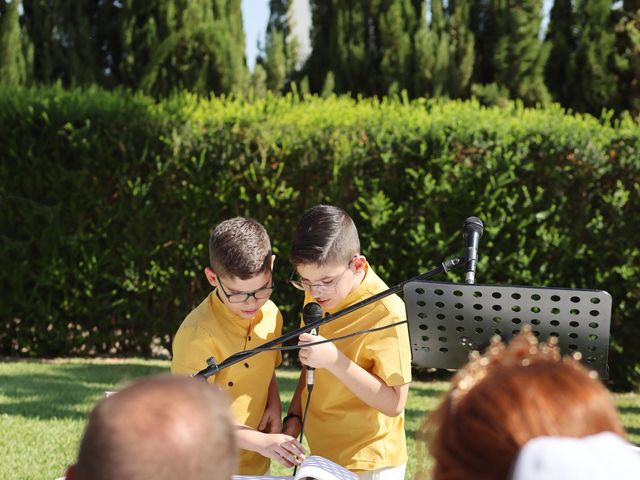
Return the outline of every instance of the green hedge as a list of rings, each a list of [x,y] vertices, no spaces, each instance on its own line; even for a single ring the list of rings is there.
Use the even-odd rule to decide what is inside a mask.
[[[77,354],[152,354],[170,347],[170,338],[183,318],[209,291],[202,272],[207,260],[206,243],[211,226],[233,215],[251,215],[266,224],[277,252],[275,301],[283,307],[287,330],[297,324],[300,296],[285,282],[291,271],[287,261],[289,240],[298,218],[307,207],[321,202],[341,205],[353,215],[361,232],[363,251],[390,285],[397,283],[462,253],[461,221],[477,214],[487,225],[481,243],[477,282],[606,289],[614,298],[610,366],[616,386],[624,389],[637,382],[640,365],[640,139],[638,125],[628,119],[611,127],[606,119],[567,114],[558,107],[538,111],[514,104],[505,109],[481,107],[477,102],[330,99],[284,97],[249,102],[228,98],[203,99],[185,94],[160,103],[130,93],[49,88],[33,90],[0,90],[0,135],[2,296],[0,300],[0,354],[42,356]],[[461,273],[451,273],[448,279],[461,282]]]

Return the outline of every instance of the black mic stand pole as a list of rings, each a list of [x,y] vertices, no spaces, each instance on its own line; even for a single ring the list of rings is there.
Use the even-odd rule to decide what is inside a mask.
[[[416,281],[427,280],[438,274],[446,272],[467,264],[459,258],[455,258],[446,261],[436,268],[424,273],[404,281],[388,289],[363,300],[333,314],[327,315],[317,322],[309,325],[305,325],[250,350],[235,353],[230,356],[218,364],[212,356],[207,361],[208,366],[190,376],[197,377],[207,378],[218,373],[221,370],[234,364],[242,361],[267,349],[283,343],[324,324],[371,304],[381,299],[396,293],[402,290],[405,284]]]

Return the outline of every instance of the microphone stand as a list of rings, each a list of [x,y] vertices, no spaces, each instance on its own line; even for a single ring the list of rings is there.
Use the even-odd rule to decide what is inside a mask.
[[[253,349],[239,352],[233,354],[218,364],[212,356],[207,361],[207,367],[191,375],[193,377],[207,378],[216,374],[221,370],[244,360],[265,350],[281,344],[313,329],[373,303],[381,299],[396,293],[402,290],[405,284],[415,281],[423,280],[427,280],[438,274],[452,270],[466,264],[459,258],[454,258],[444,262],[439,266],[429,271],[411,278],[361,301],[347,307],[333,314],[327,315],[317,322],[300,327],[277,338],[267,342]]]

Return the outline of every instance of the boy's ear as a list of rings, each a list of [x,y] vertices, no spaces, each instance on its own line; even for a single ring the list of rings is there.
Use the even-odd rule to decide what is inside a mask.
[[[272,254],[271,259],[270,265],[270,269],[273,273],[273,268],[276,256],[275,254]]]
[[[366,257],[362,255],[358,254],[352,263],[354,265],[356,272],[357,272],[364,269],[366,264]]]
[[[214,287],[217,287],[217,276],[213,270],[209,267],[206,267],[204,270],[205,275],[209,284]]]
[[[64,479],[67,480],[74,480],[75,465],[73,464],[68,466],[66,471]]]

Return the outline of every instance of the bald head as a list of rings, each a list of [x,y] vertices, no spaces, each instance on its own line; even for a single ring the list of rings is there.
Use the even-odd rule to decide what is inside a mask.
[[[91,414],[80,447],[78,459],[73,476],[77,480],[96,480],[117,478],[121,480],[163,479],[210,480],[231,478],[236,460],[236,451],[234,429],[226,396],[204,381],[185,377],[157,376],[140,380],[98,403]]]

